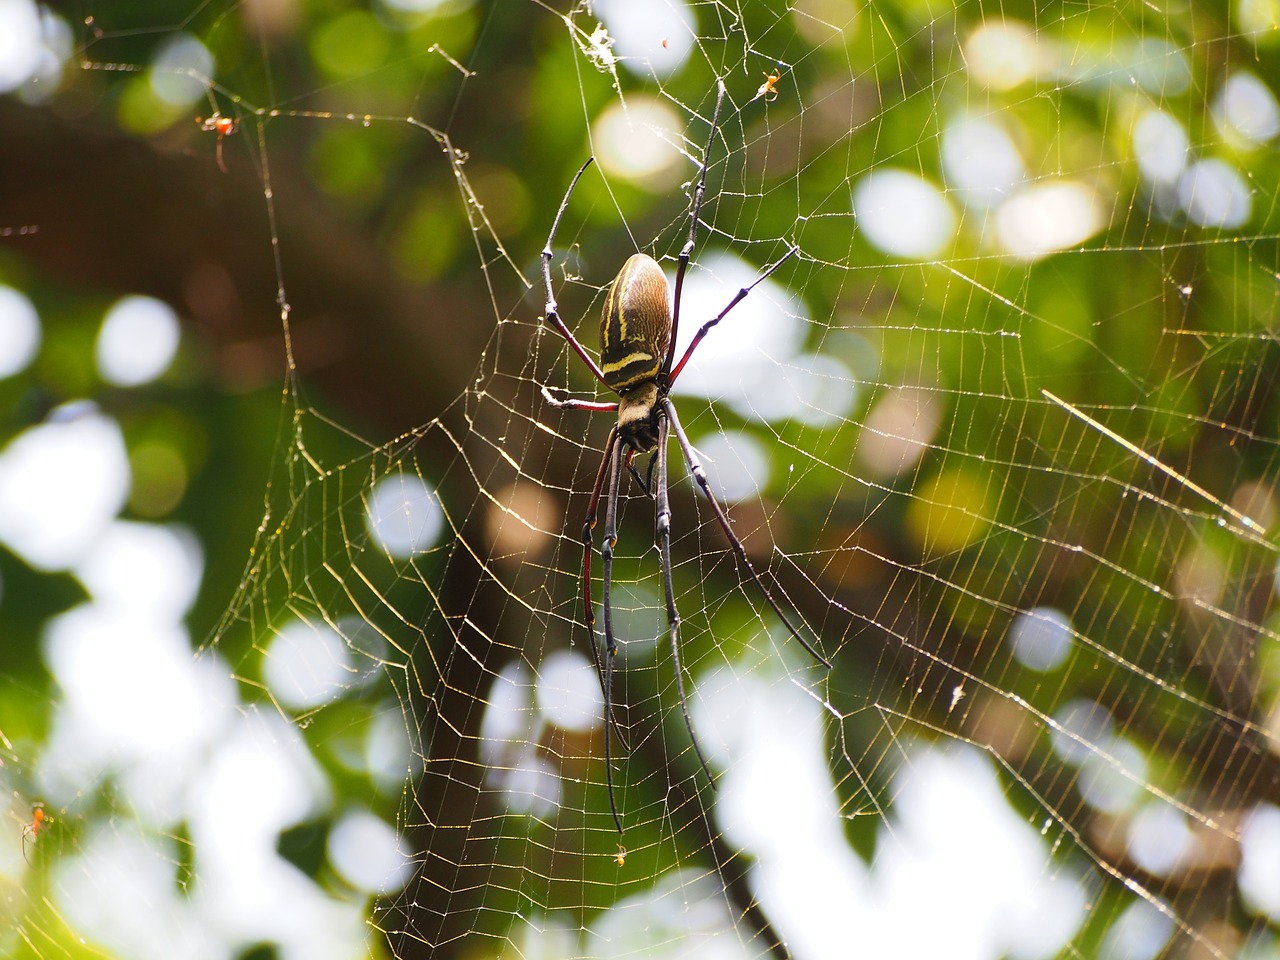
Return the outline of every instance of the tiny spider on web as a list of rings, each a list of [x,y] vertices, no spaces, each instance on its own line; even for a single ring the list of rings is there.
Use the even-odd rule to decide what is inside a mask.
[[[216,158],[218,166],[223,173],[228,172],[223,155],[223,141],[225,137],[235,134],[239,127],[239,120],[235,118],[224,116],[215,110],[208,118],[196,118],[202,132],[217,132]]]
[[[781,79],[782,73],[782,67],[780,63],[776,69],[770,73],[765,75],[765,81],[759,88],[752,100],[759,99],[763,97],[767,102],[771,102],[777,99],[779,95],[776,85]]]
[[[613,787],[610,750],[613,666],[618,649],[611,600],[613,552],[616,544],[620,478],[624,468],[656,506],[656,536],[665,596],[667,621],[680,706],[695,754],[713,787],[715,783],[694,731],[687,704],[679,651],[679,616],[674,597],[671,554],[671,512],[668,487],[668,439],[673,433],[689,472],[709,503],[718,523],[743,567],[783,625],[815,661],[830,669],[831,664],[793,626],[751,564],[743,544],[733,531],[727,513],[710,489],[704,469],[679,420],[670,389],[705,336],[757,285],[799,250],[795,245],[733,297],[718,315],[703,323],[678,361],[675,353],[684,279],[695,244],[710,155],[726,90],[720,81],[709,137],[699,169],[689,216],[688,238],[679,255],[672,300],[662,268],[648,254],[636,253],[626,261],[607,292],[600,327],[600,362],[596,362],[559,316],[550,277],[554,238],[575,187],[594,158],[589,158],[575,175],[560,205],[542,254],[542,275],[546,291],[545,322],[562,336],[600,383],[620,397],[616,402],[556,398],[544,387],[543,398],[558,408],[618,413],[608,435],[582,529],[584,621],[591,635],[591,650],[604,694],[604,757],[611,814],[620,835],[623,831]],[[600,549],[603,565],[602,601],[605,651],[603,665],[595,643],[590,564],[594,529],[602,497],[605,504],[605,535]],[[633,466],[634,456],[653,451],[646,481]]]
[[[29,864],[30,862],[27,852],[28,839],[34,844],[39,838],[43,826],[48,823],[53,823],[54,819],[45,813],[43,803],[38,802],[33,805],[31,821],[23,824],[22,833],[23,855]]]

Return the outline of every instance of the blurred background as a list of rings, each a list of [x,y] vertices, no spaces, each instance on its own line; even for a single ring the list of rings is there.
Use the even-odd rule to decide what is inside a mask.
[[[13,957],[938,957],[1280,957],[1280,649],[1277,645],[1277,158],[1280,7],[1258,0],[1163,8],[1140,4],[621,0],[211,0],[60,4],[0,0],[0,824],[0,952]],[[631,253],[650,253],[673,280],[702,163],[707,182],[678,343],[797,246],[707,337],[671,392],[692,442],[769,592],[835,668],[816,666],[769,608],[672,450],[673,580],[689,714],[716,784],[707,783],[680,710],[650,499],[625,476],[611,610],[619,637],[612,775],[623,833],[615,830],[605,778],[603,699],[590,645],[603,642],[599,555],[592,562],[595,634],[585,624],[581,531],[612,417],[553,406],[551,397],[611,398],[548,326],[539,257],[575,171],[591,156],[552,242],[551,282],[563,319],[592,352],[606,287]]]

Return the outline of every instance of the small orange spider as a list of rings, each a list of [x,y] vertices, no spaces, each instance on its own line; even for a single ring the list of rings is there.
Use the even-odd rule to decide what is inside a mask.
[[[619,844],[617,848],[617,852],[614,856],[615,863],[620,867],[625,865],[627,851],[626,848]]]
[[[772,73],[766,74],[765,82],[761,85],[753,99],[764,97],[768,103],[778,98],[779,92],[776,88],[776,84],[781,78],[781,67],[775,69]]]
[[[45,824],[54,822],[54,818],[47,815],[44,810],[43,803],[38,802],[33,805],[31,822],[23,825],[22,835],[24,859],[30,864],[29,858],[27,854],[27,841],[29,837],[33,844],[39,839],[40,832]]]
[[[197,118],[197,122],[201,124],[201,130],[205,132],[214,132],[218,134],[216,153],[217,162],[220,169],[226,174],[227,170],[223,157],[223,139],[237,132],[239,123],[238,118],[226,117],[215,111],[211,116],[206,119]]]

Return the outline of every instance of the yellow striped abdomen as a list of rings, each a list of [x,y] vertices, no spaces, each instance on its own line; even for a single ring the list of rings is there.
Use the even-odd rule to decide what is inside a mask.
[[[638,253],[628,259],[609,288],[601,320],[601,368],[607,385],[620,395],[645,382],[655,381],[665,360],[670,341],[671,327],[670,297],[665,275],[657,262],[646,254]]]

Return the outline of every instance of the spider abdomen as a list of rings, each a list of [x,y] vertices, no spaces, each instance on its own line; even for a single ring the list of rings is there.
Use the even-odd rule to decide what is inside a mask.
[[[646,254],[637,253],[626,261],[608,291],[601,321],[601,368],[606,384],[617,393],[623,394],[643,383],[656,381],[669,349],[671,330],[670,296],[665,275],[657,262]]]

